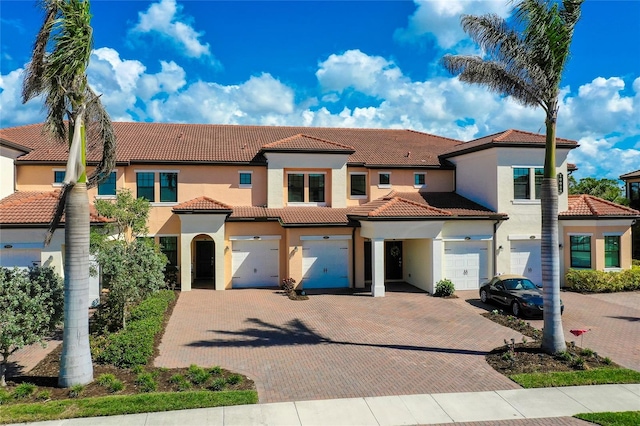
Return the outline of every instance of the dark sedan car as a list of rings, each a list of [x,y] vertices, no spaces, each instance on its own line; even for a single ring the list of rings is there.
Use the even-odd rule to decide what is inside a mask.
[[[487,303],[494,302],[510,308],[513,315],[517,317],[521,315],[526,316],[540,316],[543,312],[543,295],[542,290],[526,277],[518,275],[500,275],[495,277],[481,287],[479,292],[481,301]],[[561,300],[561,313],[563,312],[564,306]]]

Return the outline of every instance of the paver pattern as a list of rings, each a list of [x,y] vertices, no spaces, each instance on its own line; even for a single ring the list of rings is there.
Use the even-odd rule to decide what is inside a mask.
[[[631,292],[600,294],[582,294],[566,291],[562,291],[561,297],[565,305],[565,309],[562,319],[565,337],[566,341],[575,341],[577,345],[594,350],[600,355],[608,357],[621,366],[640,371],[640,291]],[[495,309],[495,305],[485,305],[480,302],[476,291],[456,292],[460,297],[455,302],[478,312]],[[543,319],[527,319],[535,328],[543,329]],[[569,332],[573,329],[590,329],[581,337],[576,337]]]
[[[519,388],[516,384],[493,370],[484,360],[485,353],[502,344],[504,338],[520,335],[481,317],[450,299],[433,298],[406,285],[396,285],[397,291],[388,291],[385,298],[372,298],[369,293],[343,294],[314,294],[306,301],[292,301],[276,290],[256,289],[225,291],[195,290],[181,294],[163,338],[155,365],[172,368],[197,364],[203,366],[217,365],[247,375],[256,382],[261,403],[272,402],[427,393],[468,392]]]

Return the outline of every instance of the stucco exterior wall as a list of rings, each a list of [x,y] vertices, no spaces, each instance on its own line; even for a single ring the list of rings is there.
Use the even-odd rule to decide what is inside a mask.
[[[563,234],[561,239],[563,246],[561,253],[565,267],[563,268],[562,279],[564,282],[564,275],[571,267],[570,235],[591,235],[591,269],[615,271],[623,269],[629,269],[631,266],[631,234],[630,221],[626,220],[622,223],[611,220],[603,220],[601,221],[563,221]],[[604,237],[608,235],[620,235],[620,268],[605,268],[605,256]]]
[[[454,191],[455,186],[454,177],[454,171],[450,170],[401,169],[367,169],[368,173],[367,177],[368,199],[373,200],[385,196],[391,191],[406,192],[449,192]],[[417,189],[414,185],[414,177],[415,173],[424,173],[426,186]],[[379,187],[379,173],[390,173],[390,187]],[[349,172],[355,171],[350,168]],[[350,205],[357,205],[356,202]]]
[[[4,146],[0,146],[0,199],[12,194],[14,192],[16,185],[16,171],[14,161],[17,157],[23,154],[23,152]]]
[[[412,285],[425,291],[431,292],[433,286],[431,269],[432,249],[432,240],[428,239],[416,239],[412,240],[403,240],[403,280]]]

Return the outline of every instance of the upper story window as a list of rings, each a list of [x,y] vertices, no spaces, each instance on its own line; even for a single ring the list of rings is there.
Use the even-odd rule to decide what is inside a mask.
[[[379,172],[378,175],[378,187],[381,188],[391,188],[391,177],[390,179],[391,173],[389,172]]]
[[[111,172],[107,178],[102,182],[98,186],[98,196],[116,196],[116,172]]]
[[[177,202],[177,173],[173,172],[160,172],[160,202]]]
[[[627,195],[630,201],[630,207],[635,208],[640,208],[640,182],[629,182],[628,187],[628,193]]]
[[[288,192],[287,199],[289,203],[325,203],[325,173],[308,173],[294,172],[287,175],[287,186]]]
[[[251,188],[252,186],[252,172],[239,171],[239,187],[242,188]]]
[[[351,173],[350,176],[350,196],[353,198],[366,198],[366,173]]]
[[[620,235],[607,235],[604,237],[605,249],[605,268],[620,268]]]
[[[137,198],[144,198],[151,202],[155,201],[154,185],[154,181],[155,173],[151,172],[139,172],[136,174]]]
[[[62,184],[65,176],[65,170],[54,170],[54,185],[57,184]]]
[[[414,173],[414,187],[416,188],[420,188],[425,186],[426,182],[426,173]]]
[[[513,169],[514,197],[515,200],[537,200],[541,198],[541,186],[543,178],[543,168],[515,167]],[[533,177],[533,183],[532,180],[532,175]]]
[[[591,268],[591,235],[572,235],[570,238],[570,266],[573,268]]]

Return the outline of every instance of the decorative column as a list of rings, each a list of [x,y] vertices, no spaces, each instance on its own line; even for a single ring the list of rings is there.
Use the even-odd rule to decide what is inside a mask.
[[[385,287],[384,283],[385,273],[384,261],[385,255],[384,238],[373,238],[371,241],[371,248],[372,252],[371,256],[372,262],[372,281],[371,288],[373,297],[385,297]]]
[[[430,285],[430,289],[429,291],[432,295],[435,291],[436,283],[442,279],[442,272],[445,266],[443,263],[443,255],[444,251],[443,240],[434,238],[432,241],[432,263],[431,267],[432,275],[432,279]]]

